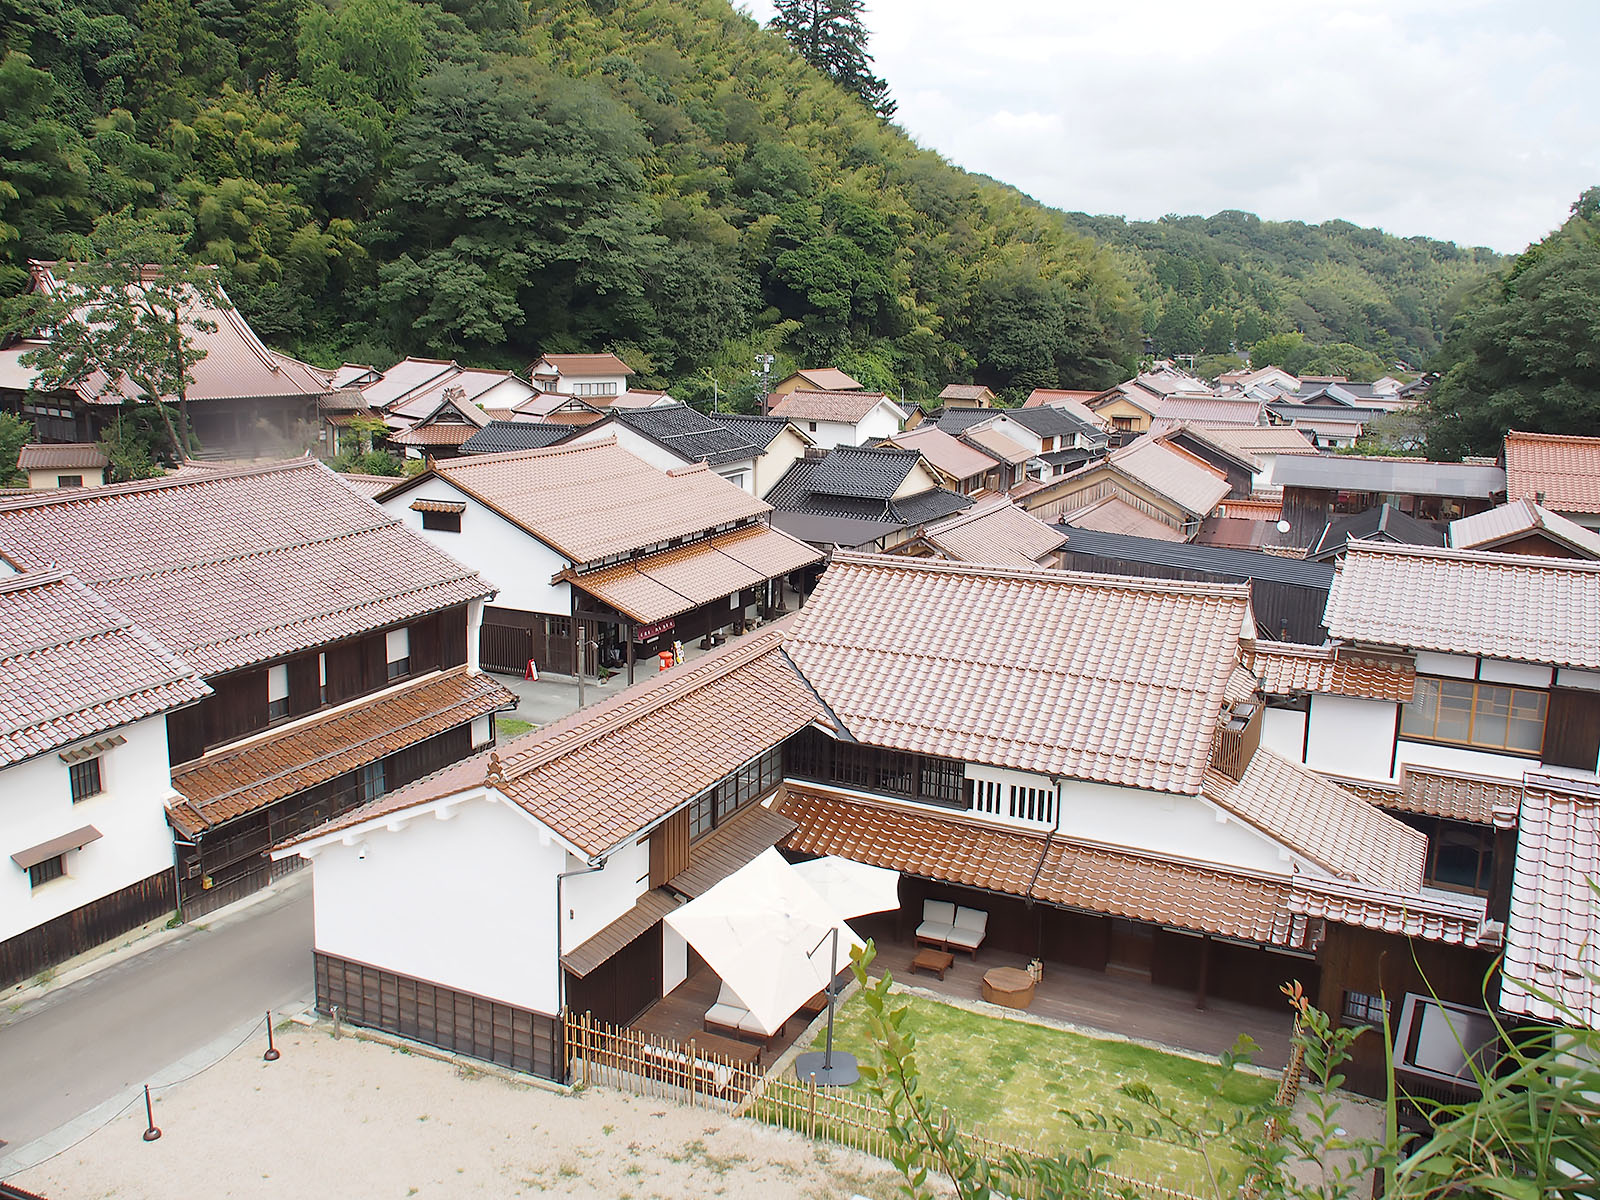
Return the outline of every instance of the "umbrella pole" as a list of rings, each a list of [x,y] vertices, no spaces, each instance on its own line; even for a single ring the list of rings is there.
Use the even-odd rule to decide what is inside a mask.
[[[828,1017],[826,1037],[826,1051],[824,1061],[824,1071],[831,1071],[833,1064],[832,1060],[834,1025],[834,1015],[837,992],[836,986],[837,970],[838,929],[836,924],[832,930],[832,943],[830,955],[830,973],[827,984],[828,1006],[827,1013]]]

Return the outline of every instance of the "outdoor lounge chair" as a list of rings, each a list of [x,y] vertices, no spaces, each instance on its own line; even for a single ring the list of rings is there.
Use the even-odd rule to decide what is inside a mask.
[[[956,905],[950,901],[925,900],[923,906],[923,920],[916,930],[915,938],[917,945],[928,945],[942,950],[946,948],[947,939],[955,927]]]
[[[975,961],[977,949],[985,939],[988,916],[987,911],[960,907],[956,909],[953,927],[946,939],[946,950],[966,950]]]
[[[721,1034],[741,1040],[762,1042],[770,1051],[774,1042],[784,1031],[787,1021],[782,1022],[775,1030],[763,1028],[754,1015],[745,1007],[744,1002],[723,982],[720,988],[716,1003],[705,1014],[703,1025],[706,1032]]]

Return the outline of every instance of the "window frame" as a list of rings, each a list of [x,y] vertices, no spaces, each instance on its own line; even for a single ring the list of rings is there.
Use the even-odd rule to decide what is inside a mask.
[[[105,793],[104,774],[101,763],[102,755],[97,755],[69,764],[69,790],[72,801],[75,804]],[[80,779],[86,779],[92,771],[92,790],[84,790],[80,785]]]
[[[1381,1029],[1385,1018],[1392,1012],[1391,1001],[1383,995],[1348,989],[1343,992],[1341,1001],[1340,1024],[1348,1026],[1369,1026]]]
[[[447,532],[458,533],[462,532],[462,512],[441,512],[430,510],[425,510],[421,513],[422,521],[422,529],[426,531]]]
[[[29,877],[30,890],[34,890],[58,879],[66,878],[65,863],[65,852],[59,854],[27,868]]]
[[[287,663],[270,664],[267,669],[267,720],[269,725],[287,719],[289,715],[289,698],[288,667]],[[282,695],[274,696],[275,683],[280,679]]]
[[[1398,730],[1400,739],[1459,747],[1538,760],[1542,755],[1545,732],[1549,719],[1549,690],[1545,689],[1455,677],[1417,675],[1412,700],[1401,703]],[[1480,698],[1502,692],[1506,698],[1506,727],[1509,736],[1512,716],[1519,695],[1537,697],[1540,702],[1539,733],[1536,746],[1530,749],[1475,739],[1479,720],[1494,713],[1486,712]],[[1439,734],[1440,714],[1444,707],[1445,684],[1472,689],[1471,701],[1467,709],[1467,731],[1464,739]],[[1421,713],[1419,693],[1424,686],[1434,686],[1432,733],[1408,727],[1408,716]]]
[[[82,487],[84,477],[80,474],[68,474],[64,475],[58,474],[56,478],[56,488],[69,488]]]
[[[410,628],[403,626],[385,632],[385,645],[386,679],[390,682],[406,677],[411,673]],[[404,654],[396,657],[392,655],[397,638],[403,641]]]

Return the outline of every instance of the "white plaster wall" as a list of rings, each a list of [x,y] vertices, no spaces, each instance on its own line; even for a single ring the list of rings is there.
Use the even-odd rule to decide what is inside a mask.
[[[811,428],[812,422],[806,419],[796,419],[797,426],[804,431],[817,447],[827,449],[840,445],[851,446],[861,444],[855,424],[821,420],[814,422],[816,429]],[[888,432],[878,436],[889,436]]]
[[[638,844],[631,839],[625,846],[611,855],[602,871],[571,877],[563,883],[563,951],[570,951],[629,910],[649,886],[649,843]],[[569,859],[562,870],[581,870],[585,863],[576,859]]]
[[[576,437],[566,444],[590,444],[615,438],[619,447],[659,470],[668,471],[688,465],[691,461],[669,450],[618,421],[598,423],[595,428]]]
[[[480,797],[455,806],[449,819],[440,821],[431,809],[420,811],[393,831],[383,826],[360,836],[355,845],[334,842],[314,855],[315,946],[321,951],[544,1013],[557,1011],[555,875],[566,866],[566,851],[526,815],[497,800]]]
[[[1027,427],[1002,415],[995,420],[992,427],[1036,456],[1043,452],[1043,439]]]
[[[1556,686],[1565,688],[1600,691],[1600,672],[1589,671],[1570,668],[1562,668],[1557,672]]]
[[[1305,731],[1307,714],[1297,710],[1268,707],[1263,714],[1262,743],[1263,747],[1293,762],[1303,762],[1305,755]]]
[[[1311,697],[1305,763],[1314,769],[1356,778],[1387,781],[1393,778],[1390,769],[1395,743],[1396,703],[1339,696],[1318,694]],[[1299,759],[1299,754],[1290,754],[1291,759]]]
[[[755,459],[747,459],[726,463],[713,468],[718,476],[738,487],[748,494],[755,495]]]
[[[663,922],[662,927],[663,951],[663,973],[662,994],[666,995],[686,980],[688,975],[688,944],[671,926]]]
[[[1061,832],[1067,836],[1197,860],[1226,864],[1267,873],[1290,874],[1293,870],[1292,857],[1284,847],[1199,798],[1068,780],[1062,786]]]
[[[483,579],[499,590],[493,603],[499,607],[561,615],[571,614],[570,590],[566,583],[551,585],[551,578],[570,565],[566,559],[519,527],[441,479],[434,479],[384,502],[381,507],[458,562],[478,572]],[[409,508],[417,498],[466,503],[460,533],[422,529],[422,514]],[[469,642],[475,647],[477,642],[475,625]]]
[[[73,804],[67,767],[55,750],[0,771],[0,914],[0,940],[10,938],[175,865],[173,838],[164,816],[165,805],[172,796],[165,717],[157,715],[113,731],[128,740],[101,755],[102,793]],[[28,873],[12,862],[9,855],[91,824],[104,836],[83,848],[65,853],[66,876],[31,889]]]
[[[1458,655],[1424,651],[1418,651],[1416,655],[1416,664],[1417,672],[1424,675],[1471,679],[1475,677],[1477,666],[1477,658],[1469,655]]]
[[[46,490],[58,488],[58,477],[65,475],[81,475],[83,482],[81,486],[88,487],[102,486],[104,481],[104,470],[88,468],[50,468],[52,469],[29,470],[27,488],[34,490]]]
[[[1537,759],[1499,754],[1468,748],[1402,740],[1398,741],[1398,763],[1511,779],[1520,779],[1524,772],[1537,767]]]
[[[874,440],[890,437],[900,432],[900,420],[887,405],[880,403],[859,422],[855,426],[852,436],[854,445],[866,445]]]
[[[1526,663],[1482,658],[1479,665],[1479,679],[1491,683],[1548,689],[1551,685],[1554,673],[1552,667]]]

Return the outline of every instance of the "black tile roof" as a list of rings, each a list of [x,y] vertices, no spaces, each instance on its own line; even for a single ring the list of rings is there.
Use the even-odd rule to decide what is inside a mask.
[[[860,497],[888,501],[916,466],[921,456],[917,451],[840,446],[832,449],[817,464],[808,481],[809,490],[839,497]]]
[[[493,420],[460,446],[460,453],[467,455],[541,449],[555,444],[577,433],[583,427],[567,424]]]
[[[790,422],[785,417],[735,414],[716,414],[715,419],[759,448],[766,449]]]
[[[996,409],[979,409],[955,408],[945,410],[938,418],[937,427],[947,434],[958,436],[972,426],[996,415]]]
[[[1309,559],[1329,560],[1343,552],[1349,541],[1360,539],[1377,540],[1411,545],[1441,547],[1445,544],[1445,536],[1442,530],[1431,524],[1416,519],[1389,504],[1385,503],[1360,513],[1337,516],[1328,522],[1307,555]]]
[[[764,446],[756,446],[745,433],[732,429],[718,417],[702,413],[684,404],[673,404],[640,409],[612,409],[610,416],[616,421],[661,444],[689,462],[704,462],[712,465],[753,458],[764,452]]]
[[[1224,581],[1251,579],[1325,590],[1331,586],[1334,570],[1332,564],[1285,557],[1260,552],[1151,539],[1060,525],[1067,536],[1064,552],[1209,573]]]
[[[960,495],[943,488],[936,488],[891,502],[890,509],[907,526],[924,524],[944,518],[971,506],[975,502],[969,497]]]
[[[1108,437],[1104,431],[1064,410],[1045,406],[990,411],[990,416],[1001,412],[1041,437],[1075,437],[1080,435],[1103,441]]]
[[[822,459],[798,459],[764,497],[777,511],[882,522],[905,526],[938,519],[970,506],[970,499],[937,487],[897,501],[891,497],[921,457],[912,451],[835,447]]]

